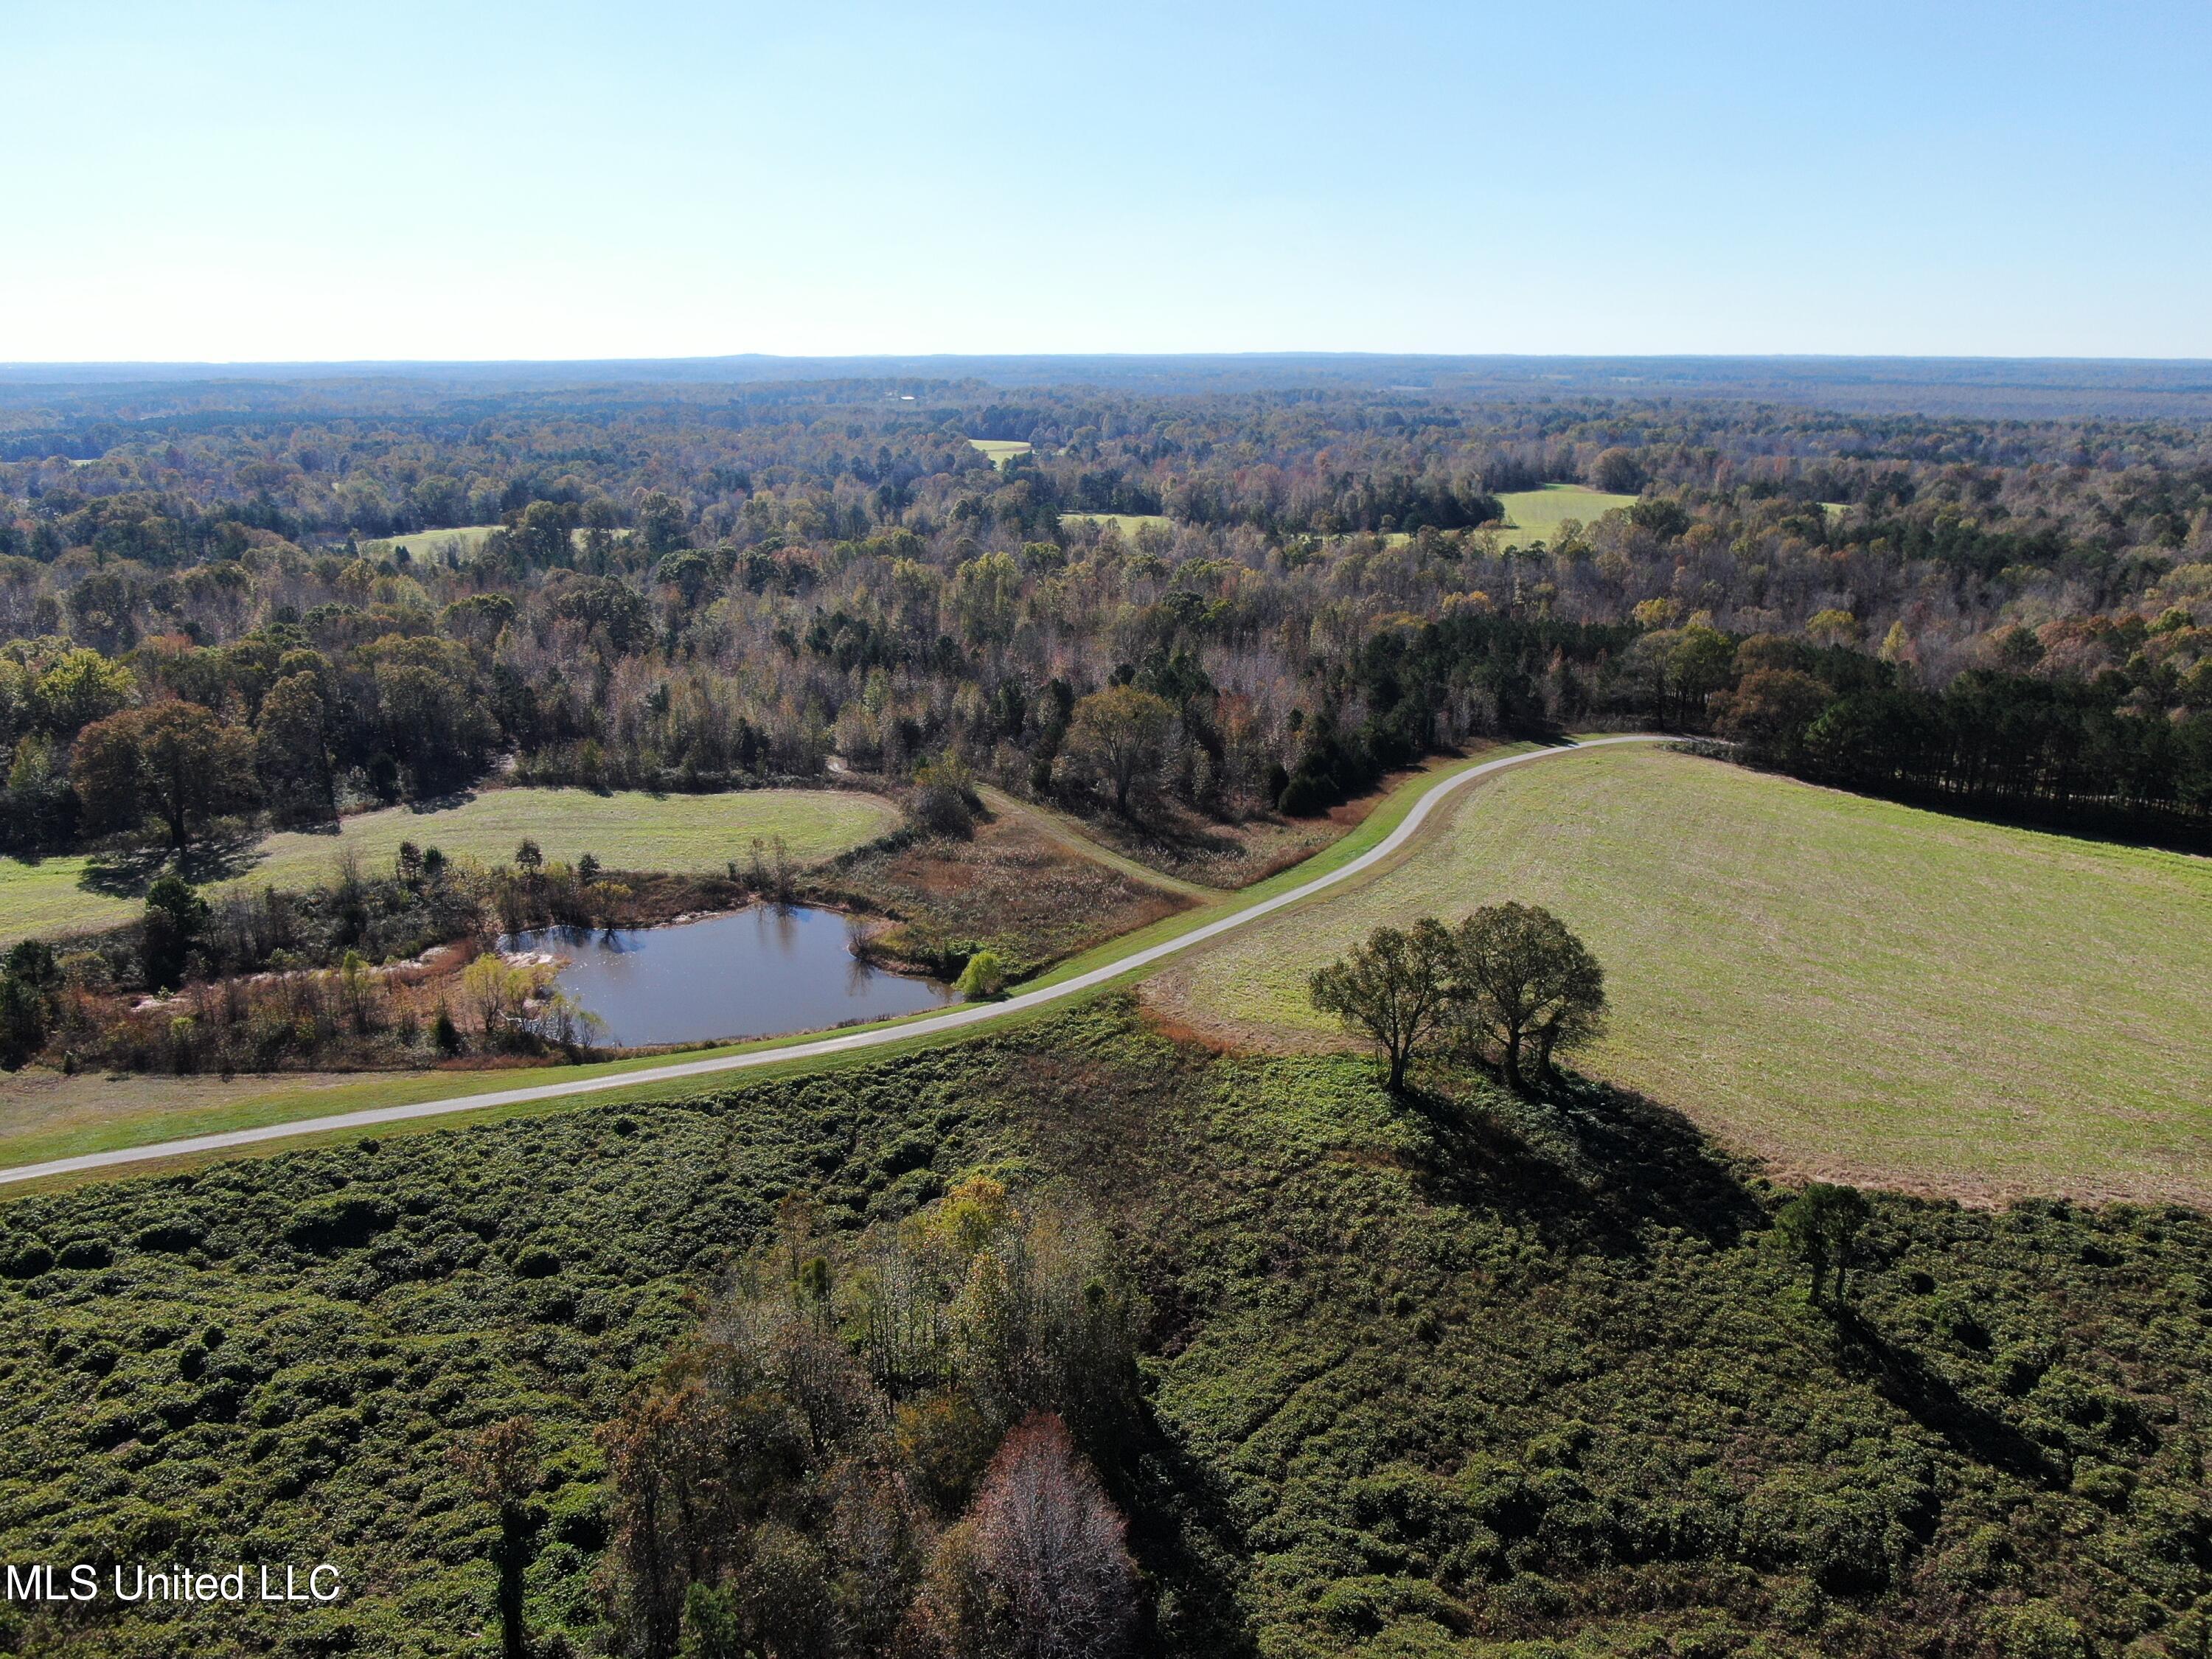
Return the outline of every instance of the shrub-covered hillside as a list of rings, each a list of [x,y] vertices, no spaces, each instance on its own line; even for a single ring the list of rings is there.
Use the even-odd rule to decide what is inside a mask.
[[[986,1168],[1017,1193],[1053,1187],[1099,1218],[1138,1296],[1146,1409],[1135,1456],[1106,1474],[1144,1575],[1145,1647],[1169,1653],[2061,1655],[2199,1652],[2212,1568],[2203,1454],[2212,1324],[2212,1231],[2193,1212],[2034,1206],[1995,1213],[1879,1198],[1848,1313],[1814,1312],[1767,1226],[1776,1199],[1664,1111],[1598,1091],[1525,1105],[1470,1082],[1462,1099],[1394,1106],[1358,1060],[1249,1061],[1172,1042],[1110,1003],[1012,1036],[811,1080],[763,1084],[679,1106],[594,1109],[15,1200],[0,1211],[0,1559],[338,1560],[356,1593],[338,1608],[289,1619],[126,1613],[56,1633],[10,1610],[0,1650],[141,1655],[240,1651],[488,1654],[496,1650],[495,1520],[449,1457],[481,1425],[527,1412],[543,1436],[526,1616],[540,1643],[601,1643],[599,1559],[611,1515],[595,1431],[696,1331],[720,1272],[769,1237],[787,1193],[811,1195],[819,1226],[856,1228],[930,1203],[957,1177]]]

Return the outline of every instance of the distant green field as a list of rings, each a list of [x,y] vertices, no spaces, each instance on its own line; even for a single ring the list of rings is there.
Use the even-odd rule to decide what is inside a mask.
[[[342,836],[283,832],[263,842],[258,862],[241,880],[252,886],[299,887],[327,877],[342,844],[354,849],[366,870],[388,866],[403,839],[489,862],[511,860],[521,838],[534,838],[547,859],[571,860],[589,851],[608,867],[679,872],[720,870],[731,859],[744,860],[751,838],[782,836],[793,860],[810,864],[872,840],[896,824],[897,811],[880,798],[852,791],[765,790],[697,795],[620,793],[602,796],[579,788],[489,790],[456,807],[426,813],[400,807],[348,817]]]
[[[411,558],[441,556],[449,548],[463,556],[472,555],[493,531],[501,527],[496,524],[438,529],[389,538],[367,544],[370,547],[405,550]]]
[[[1125,538],[1133,538],[1139,529],[1148,526],[1165,529],[1171,527],[1171,520],[1164,515],[1091,513],[1062,513],[1060,522],[1065,526],[1088,524],[1116,526]]]
[[[1632,505],[1636,496],[1603,492],[1575,484],[1553,483],[1535,490],[1503,493],[1498,498],[1506,510],[1508,528],[1499,538],[1504,547],[1524,547],[1539,539],[1549,542],[1569,519],[1589,524],[1608,512]]]
[[[968,441],[1002,470],[1012,456],[1030,453],[1032,446],[1026,441],[1008,441],[970,438]]]
[[[252,869],[226,885],[303,887],[320,883],[332,873],[342,847],[352,848],[366,872],[386,870],[402,840],[489,862],[511,859],[521,838],[533,837],[549,860],[573,860],[589,851],[609,867],[675,872],[721,870],[728,860],[746,859],[750,839],[781,836],[796,862],[814,863],[883,835],[898,821],[896,809],[878,797],[851,791],[766,790],[701,795],[595,794],[580,789],[509,789],[486,792],[458,806],[422,813],[403,806],[348,817],[342,834],[278,833],[262,842]],[[78,885],[87,864],[82,858],[54,858],[34,866],[0,858],[0,945],[26,937],[88,933],[115,925],[137,914],[137,902],[88,892]]]
[[[1239,933],[1163,975],[1151,992],[1181,1018],[1265,1039],[1312,1042],[1331,1030],[1307,1002],[1307,975],[1374,926],[1511,898],[1549,905],[1586,937],[1606,966],[1615,1006],[1611,1034],[1588,1053],[1589,1070],[1644,1091],[1790,1168],[1990,1197],[2022,1190],[2212,1199],[2212,861],[1960,821],[1664,751],[1618,750],[1550,760],[1480,786],[1395,868],[1345,896],[1321,900]]]
[[[436,529],[385,538],[364,544],[372,554],[380,550],[404,550],[410,558],[441,558],[449,550],[465,560],[476,553],[492,532],[502,526],[494,525]],[[586,532],[580,529],[571,532],[571,544],[580,544]],[[612,533],[618,540],[632,533],[619,529]]]

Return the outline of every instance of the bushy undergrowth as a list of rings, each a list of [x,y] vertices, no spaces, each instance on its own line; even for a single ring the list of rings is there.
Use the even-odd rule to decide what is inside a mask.
[[[925,834],[859,849],[835,861],[809,891],[831,902],[876,909],[898,918],[894,924],[867,938],[861,952],[872,959],[915,966],[943,978],[957,978],[977,951],[989,950],[1000,958],[1008,976],[1017,979],[1174,913],[1182,902],[1090,860],[1066,852],[1018,819],[1000,818],[976,825],[966,839]]]
[[[777,1203],[805,1194],[823,1229],[857,1239],[986,1167],[1015,1190],[1060,1190],[1098,1218],[1134,1291],[1144,1406],[1107,1480],[1140,1569],[1146,1650],[1191,1654],[1976,1656],[2197,1653],[2212,1565],[2203,1457],[2212,1322],[2212,1230],[2192,1212],[2032,1203],[1995,1213],[1877,1196],[1844,1311],[1816,1311],[1770,1224],[1778,1199],[1657,1108],[1591,1089],[1526,1103],[1471,1082],[1463,1098],[1393,1105],[1360,1061],[1228,1060],[1146,1031],[1109,1004],[1019,1034],[811,1080],[763,1084],[682,1106],[603,1108],[13,1201],[0,1212],[0,1559],[337,1559],[356,1592],[343,1607],[283,1621],[210,1609],[99,1615],[56,1642],[11,1609],[0,1645],[21,1652],[491,1652],[495,1520],[448,1460],[480,1426],[526,1412],[543,1437],[527,1617],[540,1642],[586,1650],[606,1636],[601,1568],[615,1512],[596,1433],[704,1333],[728,1269],[773,1237]]]

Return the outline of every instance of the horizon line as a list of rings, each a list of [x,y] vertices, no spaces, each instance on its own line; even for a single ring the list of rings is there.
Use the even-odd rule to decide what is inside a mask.
[[[0,359],[0,371],[149,368],[168,369],[434,368],[680,366],[725,363],[817,363],[1074,362],[1344,361],[1452,362],[1738,362],[2053,364],[2212,367],[2212,356],[2101,356],[2048,353],[2014,354],[1808,351],[1537,352],[1291,349],[1238,350],[868,351],[803,353],[732,352],[672,356],[442,357]]]

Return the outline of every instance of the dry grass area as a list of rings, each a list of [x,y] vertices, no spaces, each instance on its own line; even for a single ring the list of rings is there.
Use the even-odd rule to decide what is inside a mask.
[[[1005,813],[979,824],[972,842],[934,837],[898,850],[863,853],[823,873],[822,886],[859,898],[898,920],[871,941],[876,953],[942,969],[952,957],[983,945],[996,951],[1024,975],[1176,913],[1191,902],[1187,897],[1143,883],[1071,850],[1026,817]]]
[[[1306,1000],[1307,975],[1376,926],[1510,898],[1549,905],[1587,939],[1607,966],[1615,1008],[1611,1032],[1583,1062],[1592,1073],[1681,1109],[1732,1144],[1762,1154],[1780,1170],[1994,1201],[2027,1193],[2212,1201],[2212,861],[1954,819],[1661,750],[1614,750],[1553,759],[1479,785],[1393,869],[1207,946],[1152,981],[1146,995],[1170,1019],[1274,1048],[1329,1044],[1340,1039]]]
[[[1146,867],[1220,894],[1245,888],[1299,863],[1336,842],[1366,819],[1380,803],[1409,780],[1460,759],[1444,756],[1415,769],[1388,775],[1373,791],[1316,817],[1292,819],[1267,815],[1230,824],[1206,818],[1168,800],[1149,809],[1139,822],[1101,811],[1079,819],[1060,815],[1104,847]],[[1471,752],[1480,752],[1491,746],[1478,743]]]
[[[1154,810],[1139,823],[1104,813],[1080,820],[1084,830],[1108,848],[1145,866],[1184,881],[1221,890],[1242,889],[1303,860],[1340,839],[1370,811],[1380,794],[1347,804],[1322,817],[1297,819],[1258,817],[1236,823],[1218,823],[1169,804]]]
[[[313,1115],[317,1108],[302,1103],[333,1089],[357,1090],[365,1079],[360,1073],[317,1073],[247,1078],[146,1075],[111,1077],[92,1071],[69,1076],[45,1067],[29,1067],[0,1075],[0,1142],[9,1163],[28,1162],[46,1155],[63,1156],[103,1143],[100,1132],[116,1126],[178,1118],[189,1120],[177,1133],[196,1132],[206,1113],[217,1110],[249,1112],[258,1107],[301,1107],[282,1115]],[[351,1092],[343,1098],[345,1107],[360,1104]],[[161,1138],[157,1132],[131,1136],[131,1139]]]

